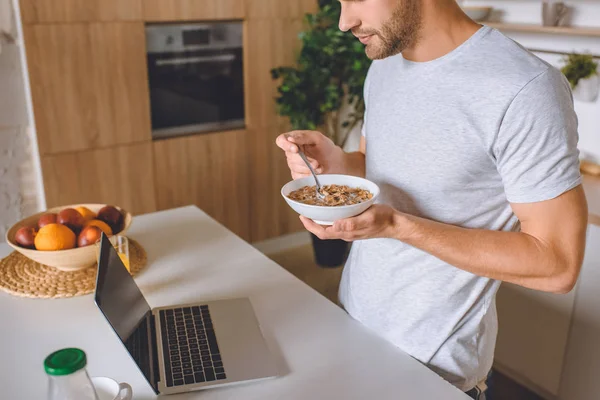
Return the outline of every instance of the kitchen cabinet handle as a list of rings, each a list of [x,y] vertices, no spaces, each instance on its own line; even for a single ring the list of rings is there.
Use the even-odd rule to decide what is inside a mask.
[[[190,57],[184,58],[160,59],[156,60],[156,66],[175,65],[179,65],[199,63],[214,62],[229,62],[234,60],[236,56],[232,54],[227,55],[207,56]]]

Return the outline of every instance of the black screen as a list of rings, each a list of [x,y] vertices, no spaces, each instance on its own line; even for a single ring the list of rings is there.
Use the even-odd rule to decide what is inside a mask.
[[[140,290],[107,237],[103,233],[101,241],[101,247],[98,262],[98,272],[95,296],[96,303],[152,387],[156,391],[157,372],[156,363],[154,319],[149,306]]]
[[[184,46],[195,45],[202,45],[209,44],[210,40],[210,31],[207,29],[197,29],[193,30],[183,30],[183,42]]]

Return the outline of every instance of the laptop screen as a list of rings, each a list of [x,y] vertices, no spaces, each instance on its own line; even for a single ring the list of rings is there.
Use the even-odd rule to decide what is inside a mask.
[[[115,332],[121,340],[140,369],[152,387],[156,392],[156,383],[158,379],[158,372],[156,358],[156,342],[154,320],[150,307],[133,278],[127,270],[114,247],[106,236],[102,233],[100,253],[98,260],[98,271],[95,294],[95,302]]]

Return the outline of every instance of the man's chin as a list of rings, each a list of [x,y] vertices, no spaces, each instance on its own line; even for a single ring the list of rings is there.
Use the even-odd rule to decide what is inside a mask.
[[[381,48],[373,44],[367,44],[365,47],[365,53],[368,58],[372,60],[377,60],[385,58],[385,57],[382,53]]]
[[[369,42],[365,46],[365,53],[368,58],[372,60],[377,60],[382,59],[388,57],[384,49],[384,45],[381,40],[379,36],[373,36]]]

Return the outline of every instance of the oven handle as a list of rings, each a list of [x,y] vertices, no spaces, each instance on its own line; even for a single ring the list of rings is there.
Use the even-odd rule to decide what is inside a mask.
[[[227,62],[232,61],[237,57],[232,54],[224,54],[226,55],[206,56],[191,57],[183,58],[161,59],[156,60],[156,66],[173,65],[179,65],[199,63],[214,62]]]

